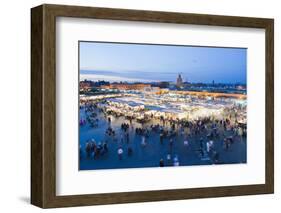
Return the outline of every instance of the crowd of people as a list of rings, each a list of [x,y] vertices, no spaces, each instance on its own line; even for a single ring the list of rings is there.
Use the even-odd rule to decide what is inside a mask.
[[[85,147],[80,146],[80,158],[99,160],[99,158],[105,155],[117,155],[119,160],[121,161],[126,157],[133,156],[135,151],[132,145],[135,141],[132,137],[138,137],[139,144],[141,149],[148,149],[147,145],[150,143],[159,143],[160,146],[167,146],[168,154],[159,159],[158,165],[161,167],[168,166],[177,166],[181,165],[180,157],[177,153],[173,153],[173,149],[177,143],[182,143],[186,150],[190,149],[191,145],[196,148],[191,151],[195,151],[199,159],[208,158],[213,163],[224,163],[220,161],[220,149],[217,148],[218,141],[222,142],[223,149],[225,152],[229,151],[234,143],[243,143],[246,138],[246,125],[238,122],[233,112],[223,119],[216,119],[209,117],[196,120],[166,120],[161,118],[154,123],[142,123],[136,126],[132,120],[124,118],[124,122],[117,128],[112,127],[111,115],[109,115],[103,110],[98,107],[96,103],[89,102],[81,104],[80,109],[84,110],[86,117],[80,119],[80,126],[84,126],[88,124],[94,128],[98,127],[101,118],[97,115],[101,115],[104,121],[106,121],[108,127],[105,129],[103,140],[98,142],[91,138],[87,140]],[[117,144],[117,150],[109,150],[109,143],[113,143]],[[152,137],[152,135],[156,135],[159,137]],[[154,138],[159,138],[156,142]]]

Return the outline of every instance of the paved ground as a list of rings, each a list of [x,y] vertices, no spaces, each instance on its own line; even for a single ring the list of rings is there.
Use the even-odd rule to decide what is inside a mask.
[[[111,127],[117,132],[117,141],[115,141],[104,133],[110,125],[104,115],[104,114],[97,111],[99,122],[97,127],[93,128],[87,122],[85,126],[80,126],[80,145],[81,149],[80,156],[80,170],[105,169],[128,168],[153,167],[158,167],[160,159],[164,159],[164,166],[173,166],[173,158],[177,155],[180,166],[203,165],[207,165],[214,164],[213,155],[206,153],[206,143],[208,141],[206,134],[203,134],[199,136],[193,136],[188,138],[189,146],[184,146],[184,138],[180,134],[174,138],[174,143],[171,149],[169,143],[169,139],[164,139],[163,145],[160,142],[160,138],[159,133],[151,132],[151,134],[147,140],[147,144],[144,148],[141,144],[142,136],[135,134],[135,128],[143,126],[139,123],[133,121],[129,131],[129,143],[121,142],[121,133],[122,135],[121,124],[125,122],[128,123],[130,122],[123,117],[115,118],[111,115]],[[213,140],[214,142],[214,150],[219,153],[219,164],[246,163],[246,140],[244,137],[242,142],[237,139],[228,150],[224,150],[223,145],[223,138],[218,138]],[[85,148],[87,140],[91,140],[94,139],[97,143],[106,140],[108,144],[108,152],[96,159],[91,158],[87,158]],[[204,156],[201,156],[199,152],[200,146],[199,139],[204,138]],[[121,161],[118,157],[117,151],[120,146],[124,151]],[[126,149],[130,146],[133,150],[133,154],[129,157]],[[159,121],[155,120],[143,125],[148,126],[159,123]],[[80,117],[85,117],[85,112],[82,108],[80,111]],[[228,131],[223,134],[228,135],[234,134],[230,131]],[[171,156],[171,161],[166,158],[169,153]]]

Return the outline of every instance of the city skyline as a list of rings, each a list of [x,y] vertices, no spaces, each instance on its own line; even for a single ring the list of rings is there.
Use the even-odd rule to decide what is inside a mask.
[[[79,46],[80,56],[79,60],[80,66],[80,80],[86,79],[96,81],[103,80],[111,82],[127,82],[131,83],[136,82],[156,82],[165,81],[174,82],[179,74],[181,74],[184,82],[201,83],[210,83],[214,81],[217,83],[237,83],[246,84],[246,71],[247,49],[243,48],[202,47],[194,46],[157,45],[141,44],[114,43],[94,42],[79,42]]]
[[[113,81],[109,81],[102,79],[98,80],[96,79],[86,78],[87,77],[80,79],[80,82],[85,82],[83,81],[96,83],[101,82],[113,84],[142,84],[140,83],[147,84],[153,84],[164,83],[168,83],[171,85],[177,85],[177,78],[170,81],[133,81],[126,81],[122,80],[118,81],[119,80]],[[235,82],[231,83],[227,83],[215,82],[214,80],[210,82],[196,82],[184,81],[181,83],[186,84],[192,84],[197,85],[203,84],[208,85],[212,84],[219,85],[246,85],[246,83]]]

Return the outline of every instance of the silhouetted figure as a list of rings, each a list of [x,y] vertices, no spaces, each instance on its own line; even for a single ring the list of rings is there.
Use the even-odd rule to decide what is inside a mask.
[[[131,156],[133,153],[133,149],[130,147],[128,147],[127,153],[128,151],[128,156]]]
[[[160,167],[164,167],[164,160],[162,159],[160,159],[159,164]]]

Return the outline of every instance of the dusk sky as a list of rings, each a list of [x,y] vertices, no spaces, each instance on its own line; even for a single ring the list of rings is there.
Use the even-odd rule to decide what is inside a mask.
[[[79,42],[80,46],[80,79],[96,80],[103,80],[112,82],[117,81],[137,82],[175,81],[179,72],[183,77],[184,81],[195,82],[210,83],[214,80],[217,83],[246,83],[247,55],[247,49],[243,48],[227,48],[205,47],[162,45],[133,44],[121,43],[85,42]]]

